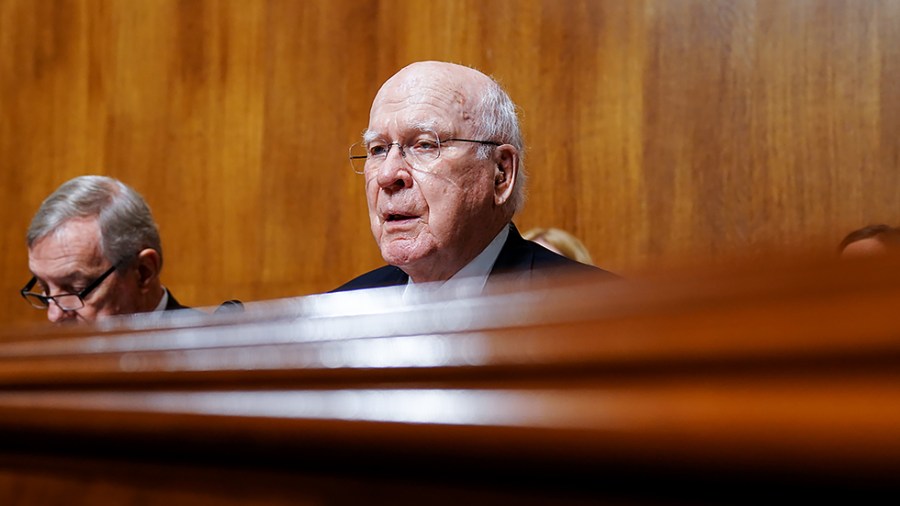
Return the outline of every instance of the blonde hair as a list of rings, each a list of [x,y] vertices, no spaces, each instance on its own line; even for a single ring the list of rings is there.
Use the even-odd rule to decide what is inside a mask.
[[[589,252],[584,244],[577,238],[571,234],[563,230],[556,228],[542,228],[538,227],[527,231],[522,235],[525,239],[549,245],[549,249],[555,250],[564,256],[584,264],[593,265],[593,261]]]

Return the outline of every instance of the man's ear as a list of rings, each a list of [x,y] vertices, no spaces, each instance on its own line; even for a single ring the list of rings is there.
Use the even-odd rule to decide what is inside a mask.
[[[517,149],[513,146],[509,144],[504,144],[495,148],[493,160],[495,164],[494,175],[494,195],[495,205],[500,206],[504,204],[511,198],[518,172],[519,159]]]
[[[138,254],[136,262],[136,268],[138,276],[139,286],[142,291],[148,290],[154,286],[154,281],[158,280],[161,267],[161,258],[158,252],[154,249],[146,248]]]

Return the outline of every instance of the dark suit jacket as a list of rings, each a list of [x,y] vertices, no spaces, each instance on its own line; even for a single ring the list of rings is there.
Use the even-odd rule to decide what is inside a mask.
[[[168,298],[167,303],[165,309],[167,311],[172,310],[185,309],[189,309],[189,307],[181,305],[175,298],[171,291],[170,292],[167,288],[166,291],[168,294]]]
[[[528,282],[559,273],[577,272],[594,276],[598,279],[616,279],[615,275],[601,269],[574,261],[551,251],[534,242],[526,240],[521,236],[514,224],[510,223],[508,237],[501,250],[490,273],[486,287],[487,291],[492,279],[499,275],[514,282]],[[387,265],[364,274],[333,290],[335,292],[401,285],[408,283],[409,276],[398,267]]]

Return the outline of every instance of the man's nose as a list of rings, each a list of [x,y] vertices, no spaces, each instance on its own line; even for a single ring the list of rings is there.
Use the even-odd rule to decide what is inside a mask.
[[[58,323],[70,319],[74,317],[74,312],[70,311],[63,311],[55,301],[51,301],[47,309],[47,316],[49,321],[53,323]]]
[[[409,159],[406,154],[400,146],[395,144],[391,148],[388,152],[386,157],[378,169],[376,176],[379,187],[389,191],[395,191],[404,188],[410,187],[412,183],[411,168],[409,164]]]

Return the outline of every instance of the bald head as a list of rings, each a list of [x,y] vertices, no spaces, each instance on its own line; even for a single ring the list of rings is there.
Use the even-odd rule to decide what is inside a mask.
[[[489,77],[478,71],[465,66],[442,62],[429,61],[413,63],[402,69],[384,83],[373,101],[370,117],[376,117],[382,108],[395,106],[405,102],[409,104],[422,103],[441,103],[457,116],[444,119],[458,122],[474,131],[474,124],[480,103],[480,99],[493,82]],[[435,121],[432,117],[425,121]]]
[[[850,232],[841,242],[838,247],[839,254],[843,258],[880,256],[890,254],[897,254],[900,250],[900,229],[884,224],[873,224]]]

